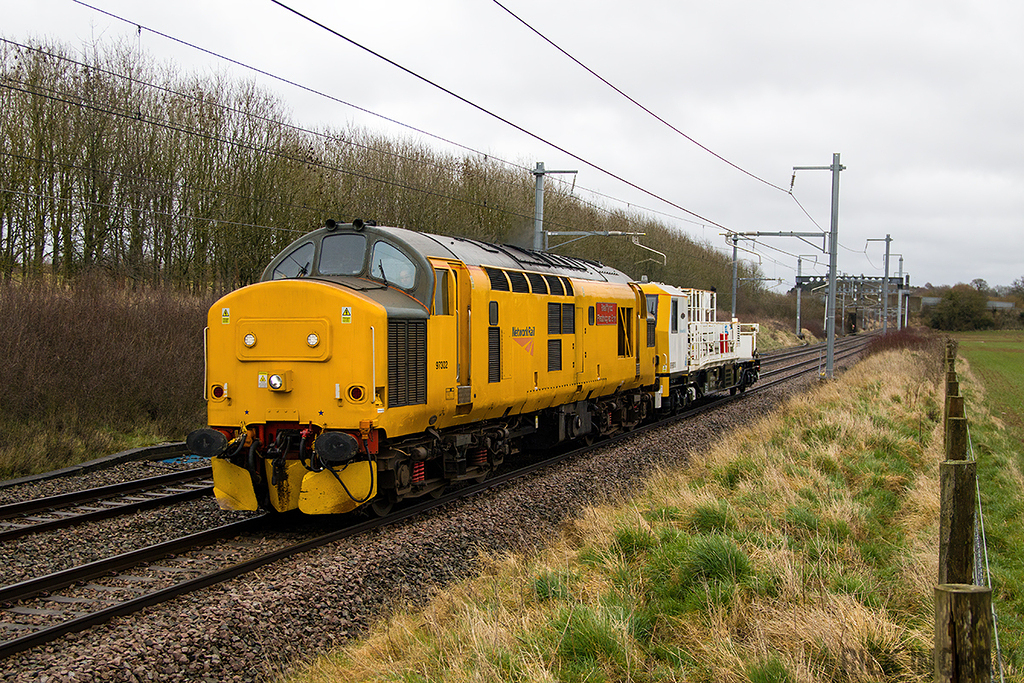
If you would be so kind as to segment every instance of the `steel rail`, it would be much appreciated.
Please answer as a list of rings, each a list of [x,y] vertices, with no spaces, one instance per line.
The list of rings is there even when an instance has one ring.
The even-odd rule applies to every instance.
[[[168,443],[131,449],[89,461],[84,462],[57,470],[0,481],[0,488],[7,488],[56,478],[86,474],[129,462],[144,460],[164,460],[191,454],[184,442]]]
[[[193,499],[211,494],[213,485],[189,486],[183,491],[172,487],[193,481],[209,479],[212,472],[208,466],[128,482],[25,501],[0,506],[0,540],[11,540],[42,531],[69,527],[83,522],[100,520]],[[134,493],[148,493],[145,499],[121,500],[117,498]],[[43,520],[26,516],[39,513],[54,514],[58,517]],[[90,503],[97,503],[100,507],[86,506]]]
[[[52,510],[92,501],[180,482],[209,477],[213,471],[209,466],[186,470],[89,489],[8,504],[0,505],[0,520],[46,510]]]
[[[808,371],[799,369],[814,365],[821,365],[821,359],[817,358],[786,366],[763,373],[761,377],[768,378],[790,370],[799,370],[796,372],[773,379],[767,382],[761,382],[751,391],[762,390],[796,377]],[[866,341],[859,344],[851,342],[837,348],[837,354],[834,360],[844,360],[860,353],[866,345]]]

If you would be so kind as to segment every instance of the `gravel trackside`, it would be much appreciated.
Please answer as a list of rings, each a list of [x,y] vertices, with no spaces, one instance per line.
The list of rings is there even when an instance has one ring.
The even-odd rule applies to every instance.
[[[363,632],[373,619],[393,607],[424,603],[434,588],[475,574],[479,552],[534,551],[556,536],[562,522],[585,506],[604,499],[631,495],[654,464],[685,461],[690,450],[706,448],[724,433],[762,415],[790,395],[807,387],[814,379],[798,379],[751,395],[709,413],[635,436],[564,464],[405,522],[294,557],[230,581],[1,660],[0,681],[267,681],[289,671],[292,665]],[[79,532],[90,554],[137,543],[130,539],[143,535],[147,543],[234,520],[208,500],[178,505],[173,512],[140,513],[129,520],[111,520],[101,529]],[[49,539],[34,539],[32,547],[5,546],[2,559],[17,572],[37,574],[78,561],[84,550],[56,531]]]

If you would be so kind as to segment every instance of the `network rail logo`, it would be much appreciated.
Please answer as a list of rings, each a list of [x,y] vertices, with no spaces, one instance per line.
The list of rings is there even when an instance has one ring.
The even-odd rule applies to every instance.
[[[511,330],[513,339],[532,356],[534,355],[534,344],[535,326],[522,327],[524,328],[514,327]]]

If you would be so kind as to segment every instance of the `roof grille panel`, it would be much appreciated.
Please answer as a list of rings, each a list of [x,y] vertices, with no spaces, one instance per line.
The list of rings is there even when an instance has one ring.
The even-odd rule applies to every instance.
[[[517,271],[505,271],[511,283],[512,292],[525,293],[529,293],[530,290],[527,279],[524,273]]]
[[[499,269],[485,268],[485,271],[489,277],[491,289],[497,291],[510,291],[509,284],[504,272]]]

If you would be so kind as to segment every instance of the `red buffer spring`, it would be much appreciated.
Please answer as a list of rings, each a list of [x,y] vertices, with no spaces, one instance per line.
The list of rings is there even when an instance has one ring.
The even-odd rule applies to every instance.
[[[425,461],[417,461],[412,464],[412,483],[422,483],[425,479]]]
[[[486,448],[482,448],[475,451],[471,454],[471,464],[475,466],[486,466],[488,463],[488,452]]]

